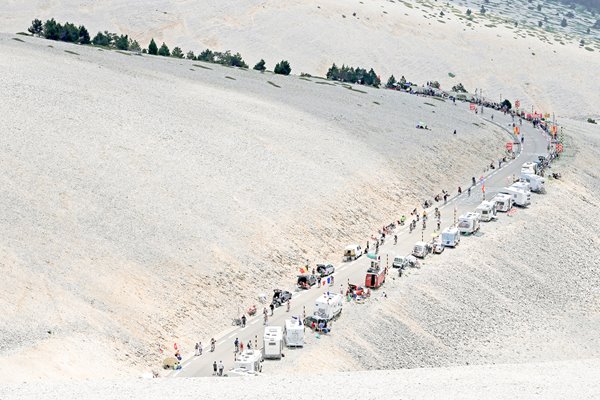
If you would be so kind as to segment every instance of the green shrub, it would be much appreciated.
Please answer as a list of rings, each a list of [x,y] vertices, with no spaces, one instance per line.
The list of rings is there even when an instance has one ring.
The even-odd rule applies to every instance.
[[[264,59],[261,59],[258,63],[257,62],[253,68],[255,70],[257,70],[263,72],[266,70],[265,62]]]
[[[274,69],[274,73],[276,74],[289,75],[291,72],[291,67],[288,61],[284,60],[283,60],[276,64],[276,65]]]

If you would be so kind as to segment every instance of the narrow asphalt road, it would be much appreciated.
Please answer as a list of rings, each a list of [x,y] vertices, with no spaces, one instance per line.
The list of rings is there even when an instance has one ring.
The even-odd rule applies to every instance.
[[[410,210],[398,210],[397,220],[403,214],[407,216],[407,225],[395,228],[399,244],[393,245],[393,239],[389,237],[379,251],[383,266],[389,263],[391,274],[398,274],[397,270],[392,269],[391,265],[395,255],[409,255],[415,243],[423,237],[425,241],[430,241],[436,227],[433,218],[433,210],[436,206],[440,209],[443,229],[454,224],[455,209],[457,218],[465,212],[474,211],[482,200],[481,178],[482,173],[474,174],[478,184],[472,188],[470,197],[466,189],[471,185],[471,177],[464,177],[463,194],[451,197],[445,205],[442,201],[427,210],[431,216],[426,230],[422,230],[422,224],[418,222],[416,230],[409,234]],[[239,338],[245,345],[250,339],[262,348],[263,324],[262,305],[256,304],[259,308],[256,316],[249,318],[245,328],[233,327],[224,332],[214,334],[217,343],[215,352],[209,352],[208,341],[204,342],[203,355],[196,357],[190,355],[183,361],[181,370],[174,371],[171,376],[190,377],[211,376],[213,372],[213,362],[223,361],[226,371],[234,367],[234,339]],[[314,301],[326,291],[345,291],[348,282],[363,285],[370,260],[364,256],[355,261],[336,264],[335,283],[332,287],[313,288],[305,291],[293,291],[295,282],[290,282],[286,289],[293,293],[290,312],[286,312],[285,306],[276,309],[273,317],[269,317],[269,325],[283,326],[286,319],[294,315],[302,316],[304,307],[307,315],[312,314]],[[520,154],[514,159],[499,168],[495,160],[496,169],[486,172],[484,180],[486,199],[490,199],[502,188],[511,184],[512,175],[519,176],[522,164],[528,161],[536,160],[538,155],[547,154],[547,136],[543,131],[533,128],[531,122],[523,121],[521,131],[525,138]],[[486,124],[495,124],[507,130],[507,141],[511,140],[509,134],[512,130],[512,118],[496,111],[485,109],[485,114],[480,116],[486,120]],[[481,232],[494,227],[482,222]],[[461,246],[467,245],[471,238],[463,236]],[[373,292],[374,296],[385,289],[385,283],[381,288]],[[491,162],[491,160],[482,160],[482,167]],[[363,239],[356,241],[363,246],[367,240]],[[430,255],[427,257],[445,257],[443,252],[441,255]],[[531,207],[535,207],[535,197],[532,197]],[[499,213],[499,218],[506,218],[505,214]],[[453,192],[458,188],[447,188]],[[490,121],[492,113],[495,119]],[[499,148],[499,154],[504,150]],[[344,249],[340,249],[341,256]]]

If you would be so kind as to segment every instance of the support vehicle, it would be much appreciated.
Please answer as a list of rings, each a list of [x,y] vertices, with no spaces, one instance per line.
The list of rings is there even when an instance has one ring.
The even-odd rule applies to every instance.
[[[512,187],[504,188],[499,193],[510,195],[512,198],[514,204],[521,207],[528,207],[531,203],[531,193],[523,191],[523,190]]]
[[[344,259],[347,261],[355,260],[362,255],[362,249],[360,245],[354,244],[355,245],[350,245],[345,248],[344,253]]]
[[[476,209],[476,213],[480,214],[480,221],[488,222],[496,218],[497,211],[496,208],[496,203],[493,201],[483,201]]]
[[[512,196],[508,194],[500,193],[499,193],[491,200],[496,203],[496,210],[499,212],[507,212],[512,208],[513,204]]]
[[[333,274],[335,271],[335,267],[331,264],[317,264],[316,270],[318,274],[322,277],[326,277]]]
[[[234,368],[228,372],[228,376],[239,376],[258,375],[262,370],[263,355],[259,350],[251,349],[252,350],[247,349],[237,356],[234,364]]]
[[[297,280],[297,287],[300,289],[309,289],[316,284],[319,278],[315,275],[309,274],[301,274],[303,275],[298,275]]]
[[[263,342],[263,357],[266,359],[282,359],[283,343],[283,337],[282,328],[279,326],[267,326],[264,331]]]
[[[443,246],[450,247],[456,247],[460,242],[460,233],[457,227],[448,227],[442,231],[441,236],[441,242]]]
[[[290,319],[286,319],[283,333],[285,341],[287,347],[304,347],[304,323],[300,317],[295,316]]]
[[[415,245],[411,254],[415,257],[424,259],[429,253],[431,253],[432,248],[431,248],[430,244],[420,241],[415,244]]]
[[[343,304],[342,297],[340,294],[329,292],[325,292],[324,294],[315,300],[315,306],[313,314],[318,317],[328,320],[335,318],[341,314]]]
[[[292,295],[289,291],[284,291],[280,289],[274,289],[273,299],[272,300],[272,304],[276,307],[278,307],[285,303],[291,299]]]
[[[384,284],[386,275],[387,271],[387,268],[383,268],[378,261],[376,261],[371,262],[371,267],[367,271],[365,281],[365,287],[370,288],[378,288]]]
[[[458,225],[458,229],[461,234],[472,234],[476,232],[480,229],[480,216],[478,213],[470,212],[465,214],[464,214],[459,217]]]

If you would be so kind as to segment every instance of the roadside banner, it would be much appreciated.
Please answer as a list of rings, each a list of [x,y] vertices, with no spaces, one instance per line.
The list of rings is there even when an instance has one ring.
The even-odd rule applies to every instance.
[[[515,107],[518,108],[520,107],[520,100],[516,100],[515,103]]]

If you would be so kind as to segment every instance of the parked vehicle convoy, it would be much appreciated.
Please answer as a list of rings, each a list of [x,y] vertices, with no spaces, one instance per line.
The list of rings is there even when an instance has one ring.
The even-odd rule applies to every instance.
[[[499,212],[507,212],[512,208],[513,204],[512,196],[508,194],[500,193],[499,193],[491,200],[496,203],[496,210]]]
[[[290,319],[286,319],[283,333],[285,341],[287,347],[304,347],[304,323],[300,317],[295,316]]]
[[[537,193],[544,193],[545,191],[545,178],[542,177],[537,175],[527,174],[521,174],[521,180],[522,180],[528,183],[530,187],[530,190]]]
[[[371,267],[367,271],[365,279],[365,287],[372,288],[378,288],[384,284],[387,272],[387,268],[381,268],[379,261],[371,261]]]
[[[263,354],[257,349],[247,349],[237,356],[234,363],[234,368],[228,372],[228,376],[239,376],[258,375],[262,370]]]
[[[288,291],[284,291],[279,289],[274,289],[273,299],[271,304],[272,304],[276,307],[278,307],[290,300],[292,298],[292,294]]]
[[[335,271],[335,267],[331,264],[317,264],[316,270],[318,274],[322,277],[326,277],[333,274]]]
[[[431,253],[432,249],[430,244],[420,241],[418,242],[417,242],[413,248],[412,255],[415,257],[423,259],[430,253]]]
[[[313,286],[316,285],[319,278],[315,275],[309,274],[301,274],[303,275],[298,275],[297,280],[297,287],[300,289],[309,289]]]
[[[460,242],[460,233],[458,228],[454,227],[448,227],[442,231],[441,236],[441,242],[443,246],[448,247],[456,247]]]
[[[520,189],[512,187],[505,187],[499,192],[505,194],[512,196],[513,204],[525,208],[531,204],[531,194]]]
[[[279,326],[267,326],[264,331],[263,342],[263,357],[266,359],[282,359],[283,343],[283,337],[282,328]]]
[[[414,256],[410,255],[406,256],[396,256],[393,261],[392,266],[394,268],[398,268],[402,269],[408,267],[415,267],[417,264],[417,260]]]
[[[328,320],[335,318],[341,314],[343,304],[341,295],[337,293],[325,292],[324,294],[315,300],[315,306],[313,314],[315,316]]]
[[[480,214],[480,221],[488,222],[496,218],[497,211],[496,208],[496,201],[483,201],[476,209],[476,213]]]
[[[344,253],[344,259],[347,261],[355,260],[362,255],[362,249],[360,245],[354,244],[355,245],[350,245],[345,248]]]
[[[458,225],[458,229],[461,234],[472,234],[476,232],[480,229],[480,214],[472,212],[467,212],[469,213],[464,214],[459,217]]]

